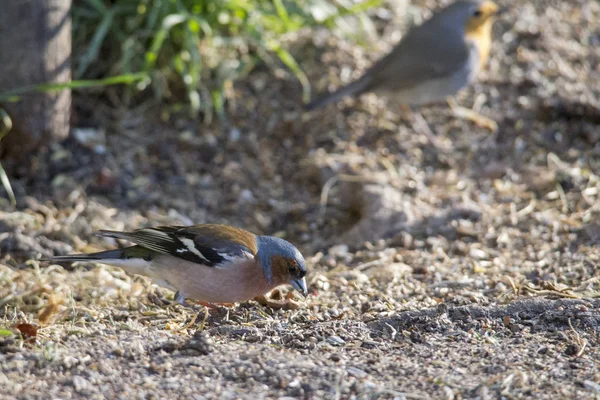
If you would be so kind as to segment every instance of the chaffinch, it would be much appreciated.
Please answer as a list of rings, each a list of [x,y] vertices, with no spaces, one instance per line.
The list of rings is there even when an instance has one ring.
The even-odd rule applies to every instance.
[[[192,226],[165,226],[139,229],[132,232],[99,231],[97,235],[131,241],[135,246],[89,254],[58,256],[45,261],[72,262],[78,261],[97,262],[122,267],[125,271],[150,277],[158,284],[176,291],[175,300],[185,305],[185,296],[206,303],[231,303],[245,301],[263,295],[279,285],[288,283],[305,296],[307,295],[305,259],[295,246],[282,239],[269,236],[258,236],[245,230],[226,225],[212,224],[203,224]]]
[[[455,2],[435,13],[431,18],[421,25],[411,29],[388,55],[379,60],[358,79],[332,93],[317,99],[305,106],[305,110],[312,110],[347,96],[358,96],[368,91],[387,96],[400,104],[411,105],[420,105],[441,101],[454,94],[473,80],[478,72],[486,63],[491,47],[492,25],[500,9],[494,2],[486,0],[468,0]]]

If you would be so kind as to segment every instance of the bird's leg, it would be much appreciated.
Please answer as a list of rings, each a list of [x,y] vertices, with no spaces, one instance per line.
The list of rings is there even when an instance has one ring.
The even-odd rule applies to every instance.
[[[196,309],[195,305],[187,301],[186,300],[184,295],[178,289],[174,296],[174,300],[179,304],[185,307],[189,308]],[[211,303],[199,301],[195,303],[197,304],[213,310],[220,310],[221,308],[219,305]],[[233,306],[233,304],[229,303],[223,303],[222,306]]]
[[[447,102],[452,111],[453,115],[458,118],[469,120],[476,124],[478,126],[489,130],[492,132],[494,132],[499,128],[496,122],[490,118],[484,116],[479,113],[473,109],[468,108],[464,107],[458,105],[454,99],[449,97],[447,98]]]

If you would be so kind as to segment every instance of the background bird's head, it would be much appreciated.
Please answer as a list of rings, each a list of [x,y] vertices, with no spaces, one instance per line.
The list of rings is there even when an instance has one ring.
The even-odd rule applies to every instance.
[[[439,12],[433,19],[437,20],[436,24],[444,25],[450,28],[464,30],[465,35],[484,34],[486,27],[491,27],[496,15],[501,11],[497,4],[489,0],[461,0],[451,4]]]
[[[465,18],[466,16],[465,31],[466,35],[481,34],[488,34],[495,19],[495,18],[501,10],[497,4],[491,1],[466,1],[464,6]]]

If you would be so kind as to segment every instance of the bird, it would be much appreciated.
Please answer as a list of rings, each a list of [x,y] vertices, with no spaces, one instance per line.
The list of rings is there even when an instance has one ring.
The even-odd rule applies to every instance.
[[[453,3],[435,13],[429,20],[409,30],[391,52],[372,65],[360,78],[305,105],[305,111],[310,111],[339,100],[347,96],[358,96],[364,93],[373,92],[387,97],[401,105],[418,106],[442,101],[453,95],[474,80],[478,72],[484,67],[489,56],[492,40],[492,26],[495,19],[505,9],[500,9],[494,2],[486,0],[461,0]]]
[[[96,262],[121,267],[127,272],[147,276],[158,284],[176,292],[174,298],[179,304],[188,305],[185,298],[191,298],[199,302],[211,304],[241,302],[262,296],[278,286],[288,284],[307,297],[306,276],[307,271],[305,259],[297,248],[288,241],[273,236],[260,236],[236,227],[219,224],[200,224],[189,226],[163,226],[142,228],[129,232],[105,230],[97,231],[99,236],[127,240],[135,245],[123,248],[87,254],[76,254],[51,257],[41,261],[60,262]]]

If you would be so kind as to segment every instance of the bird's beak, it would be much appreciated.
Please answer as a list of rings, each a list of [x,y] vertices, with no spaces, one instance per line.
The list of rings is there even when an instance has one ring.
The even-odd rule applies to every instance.
[[[300,278],[302,279],[292,279],[290,283],[291,285],[305,297],[308,295],[307,285],[306,282],[305,278]]]

